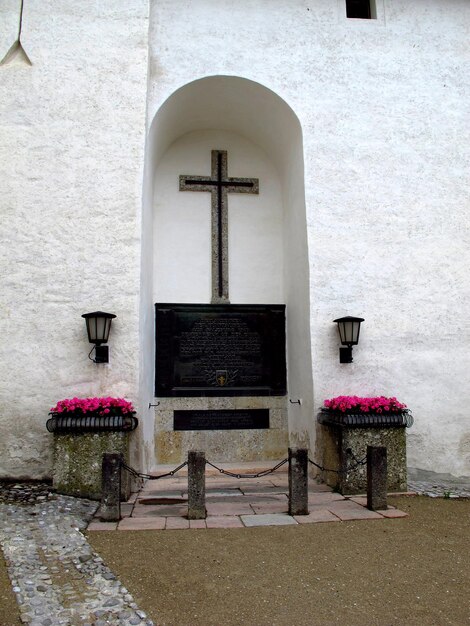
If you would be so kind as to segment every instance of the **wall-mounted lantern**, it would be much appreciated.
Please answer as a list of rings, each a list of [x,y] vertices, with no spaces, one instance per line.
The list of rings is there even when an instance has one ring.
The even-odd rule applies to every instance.
[[[346,316],[333,321],[338,324],[338,329],[342,345],[348,347],[340,348],[340,363],[350,363],[353,361],[352,354],[352,346],[358,344],[361,323],[365,319],[351,316]]]
[[[116,315],[100,311],[96,311],[91,313],[83,314],[82,317],[85,318],[89,342],[94,344],[94,346],[88,355],[90,359],[96,363],[109,363],[109,349],[107,345],[101,345],[107,343],[109,335],[112,319],[116,318]],[[95,353],[95,358],[90,357],[94,349]]]

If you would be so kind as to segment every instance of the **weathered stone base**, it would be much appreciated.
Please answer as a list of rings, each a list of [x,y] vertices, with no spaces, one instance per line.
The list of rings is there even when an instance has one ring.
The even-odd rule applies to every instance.
[[[156,456],[158,464],[171,464],[186,461],[188,450],[199,450],[204,451],[208,460],[218,462],[242,462],[276,460],[286,457],[289,442],[287,420],[286,397],[256,397],[187,398],[158,398],[160,403],[155,412],[155,434]],[[180,409],[200,409],[205,410],[228,409],[268,408],[270,412],[270,429],[229,430],[173,431],[173,411]]]
[[[368,446],[387,446],[387,467],[388,492],[407,490],[406,443],[405,427],[383,428],[373,428],[351,427],[339,425],[321,425],[322,457],[321,463],[323,467],[337,470],[354,464],[353,455],[358,459],[363,459],[366,455]],[[366,465],[361,465],[356,469],[345,474],[338,474],[331,472],[321,472],[321,478],[330,486],[343,494],[367,493],[367,474]],[[348,451],[352,451],[352,456]]]
[[[128,462],[129,434],[125,432],[102,432],[98,433],[68,434],[54,434],[54,452],[53,485],[58,493],[95,500],[101,499],[102,463],[102,456],[104,452],[123,454],[126,461]],[[130,482],[128,473],[123,471],[121,481],[121,498],[127,500],[130,494]]]

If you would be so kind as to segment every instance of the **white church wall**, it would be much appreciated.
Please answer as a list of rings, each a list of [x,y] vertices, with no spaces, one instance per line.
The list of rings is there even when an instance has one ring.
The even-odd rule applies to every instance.
[[[468,403],[469,375],[465,354],[469,339],[465,319],[470,294],[465,269],[470,261],[465,212],[467,197],[464,166],[468,158],[468,75],[464,54],[470,20],[470,5],[463,0],[408,2],[398,0],[377,2],[377,20],[347,20],[343,2],[271,2],[267,0],[213,3],[208,0],[190,4],[172,0],[162,0],[151,4],[149,120],[167,97],[180,86],[204,76],[220,74],[242,76],[266,86],[290,104],[301,121],[304,138],[306,195],[310,261],[310,288],[313,377],[315,389],[315,409],[327,397],[343,393],[396,395],[413,409],[416,421],[408,440],[409,466],[470,476]],[[339,366],[336,333],[332,320],[343,314],[360,315],[366,319],[360,345],[355,350],[355,363]]]
[[[137,401],[138,344],[139,244],[146,97],[148,2],[139,0],[128,3],[112,0],[103,3],[58,1],[25,2],[21,40],[33,66],[15,62],[0,66],[1,114],[0,168],[1,240],[0,377],[0,476],[44,477],[51,474],[51,437],[44,426],[51,406],[59,399],[72,396],[121,395]],[[87,357],[90,348],[81,314],[99,309],[117,314],[110,333],[110,365],[94,365]],[[6,54],[17,34],[20,2],[9,1],[0,5],[0,59]]]
[[[343,98],[333,103],[323,121],[330,130],[327,141],[311,119],[312,133],[306,133],[307,162],[315,163],[315,169],[307,168],[309,203],[319,208],[311,221],[313,327],[317,328],[313,342],[315,383],[318,401],[342,393],[396,395],[413,409],[416,425],[408,432],[408,462],[411,467],[470,476],[468,437],[470,422],[467,411],[469,374],[462,354],[469,335],[459,322],[468,307],[469,287],[463,267],[469,260],[465,210],[466,184],[461,165],[468,159],[468,149],[462,141],[468,116],[462,95],[468,92],[468,76],[464,76],[460,51],[470,16],[464,3],[444,3],[419,3],[411,8],[391,2],[382,43],[376,43],[377,54],[368,62],[356,54],[342,58],[330,77],[336,86],[353,67],[362,67],[362,72],[348,80],[347,98],[354,104],[348,108]],[[355,364],[339,365],[337,354],[337,332],[330,320],[344,314],[359,315],[366,318],[360,344],[354,351]],[[365,24],[359,40],[352,38],[349,44],[355,50],[364,40]]]
[[[289,141],[285,140],[284,161],[284,235],[285,257],[284,289],[287,306],[287,347],[289,410],[290,442],[292,446],[314,448],[316,439],[316,429],[311,417],[314,411],[313,400],[313,386],[311,360],[310,308],[308,250],[305,199],[303,148],[300,124],[291,119],[291,123],[286,130],[290,136]]]
[[[157,160],[159,155],[152,149],[151,133],[148,132],[146,142],[144,172],[142,194],[141,240],[140,255],[140,309],[139,316],[140,320],[139,331],[139,384],[140,428],[142,439],[141,457],[139,467],[146,470],[155,465],[154,438],[154,410],[152,406],[154,395],[154,379],[155,345],[153,338],[155,322],[154,307],[152,295],[153,289],[153,219],[154,209],[153,204],[154,174]],[[158,137],[158,129],[154,129],[154,134]]]
[[[310,305],[315,410],[326,397],[343,393],[396,395],[411,406],[417,419],[408,439],[409,465],[419,468],[470,476],[468,330],[469,283],[467,278],[470,250],[466,225],[469,79],[466,58],[470,6],[467,0],[377,0],[376,20],[347,20],[343,0],[232,1],[151,0],[149,25],[145,0],[94,2],[25,2],[22,42],[33,66],[15,62],[0,66],[1,98],[0,188],[2,248],[0,252],[3,279],[0,327],[4,340],[0,348],[0,475],[47,475],[50,471],[50,440],[43,427],[47,411],[57,399],[72,395],[114,394],[135,398],[138,378],[147,463],[151,463],[151,412],[146,409],[153,375],[152,349],[139,349],[153,332],[153,304],[143,271],[153,259],[146,191],[140,228],[147,63],[147,29],[150,25],[147,114],[148,127],[164,101],[180,87],[208,75],[241,76],[267,87],[289,104],[301,122],[304,144],[305,184],[310,265]],[[274,100],[259,98],[251,111],[244,107],[248,140],[274,147],[266,153],[276,162],[287,133],[278,131]],[[117,313],[111,336],[111,364],[97,367],[85,358],[89,348],[80,314],[98,308]],[[338,341],[332,319],[343,314],[358,314],[366,319],[353,365],[338,365]],[[16,37],[20,1],[7,0],[0,6],[0,58],[4,56]],[[188,113],[178,126],[181,133],[200,128],[187,103],[178,103]],[[165,149],[177,138],[162,124],[159,133]],[[226,111],[224,128],[233,132],[234,110]],[[314,433],[314,410],[302,417]],[[231,87],[236,104],[241,89],[235,80]],[[264,124],[258,124],[263,107],[270,108]],[[212,115],[210,97],[204,116]]]

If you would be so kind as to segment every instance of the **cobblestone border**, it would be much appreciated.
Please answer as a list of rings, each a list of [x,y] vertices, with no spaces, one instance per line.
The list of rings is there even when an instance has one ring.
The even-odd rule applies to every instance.
[[[26,498],[28,487],[18,485],[14,488],[25,496],[16,499],[26,504],[0,504],[0,540],[14,592],[19,606],[21,622],[30,626],[107,626],[114,624],[121,626],[153,626],[153,622],[139,609],[133,597],[90,546],[82,532],[87,526],[96,511],[97,503],[65,496],[55,496],[49,491],[47,495],[39,489],[32,490]]]

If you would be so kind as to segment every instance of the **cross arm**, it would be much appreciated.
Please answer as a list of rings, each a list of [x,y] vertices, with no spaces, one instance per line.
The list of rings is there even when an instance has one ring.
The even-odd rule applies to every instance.
[[[198,191],[211,192],[216,184],[216,182],[210,180],[206,177],[202,176],[179,175],[179,191]]]

